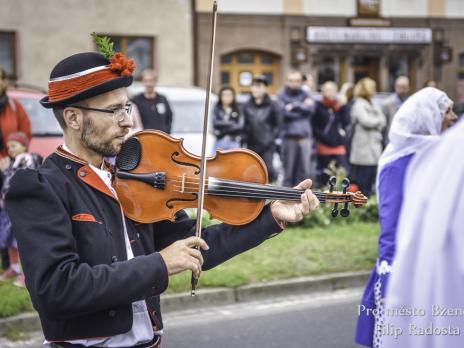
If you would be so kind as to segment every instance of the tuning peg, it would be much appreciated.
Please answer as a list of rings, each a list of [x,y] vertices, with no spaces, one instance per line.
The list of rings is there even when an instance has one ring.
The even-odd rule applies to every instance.
[[[331,213],[333,218],[337,217],[338,213],[339,212],[337,208],[338,208],[338,203],[335,203]]]
[[[350,214],[350,212],[348,208],[347,207],[348,203],[345,203],[345,208],[344,208],[340,211],[340,215],[343,217],[348,217]]]
[[[333,192],[334,190],[334,188],[336,184],[336,178],[335,176],[331,176],[329,179],[329,192]]]
[[[349,208],[348,210],[349,202],[345,202],[344,204],[344,208],[340,211],[340,215],[343,217],[348,217],[350,213]],[[344,178],[342,182],[343,195],[344,193],[345,195],[350,184],[350,182],[348,178]]]
[[[344,178],[342,182],[343,193],[346,193],[346,191],[350,185],[350,180],[348,178]]]

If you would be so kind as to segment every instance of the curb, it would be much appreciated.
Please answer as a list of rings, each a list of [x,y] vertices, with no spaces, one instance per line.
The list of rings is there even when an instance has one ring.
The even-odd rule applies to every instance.
[[[0,337],[4,335],[6,331],[12,330],[22,332],[26,332],[41,331],[41,324],[37,312],[30,312],[21,314],[11,317],[0,319]]]
[[[242,302],[246,302],[285,296],[308,294],[319,292],[329,292],[341,289],[359,287],[364,286],[370,273],[366,271],[361,272],[353,272],[337,273],[318,276],[304,277],[275,281],[255,283],[235,288],[220,288],[199,290],[196,296],[192,298],[188,293],[162,295],[161,299],[162,312],[172,312],[182,310],[211,307]]]
[[[173,312],[181,310],[210,307],[267,299],[271,297],[278,297],[299,295],[320,292],[329,292],[341,289],[352,288],[364,286],[370,273],[366,271],[360,272],[349,272],[324,275],[266,282],[256,283],[235,288],[223,288],[201,289],[194,298],[185,293],[179,294],[170,294],[161,296],[161,306],[164,313]],[[12,329],[24,332],[37,331],[41,329],[40,321],[37,312],[32,312],[18,315],[10,318],[0,319],[0,336],[2,336],[6,330]]]

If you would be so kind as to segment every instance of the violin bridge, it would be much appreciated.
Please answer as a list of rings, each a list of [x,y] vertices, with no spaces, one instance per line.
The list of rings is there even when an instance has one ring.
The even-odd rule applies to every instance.
[[[184,173],[183,172],[182,176],[181,191],[179,192],[184,193],[185,189],[185,182],[186,174]]]

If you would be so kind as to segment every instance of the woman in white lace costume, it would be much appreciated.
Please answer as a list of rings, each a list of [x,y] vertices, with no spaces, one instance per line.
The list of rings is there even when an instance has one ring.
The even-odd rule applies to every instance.
[[[366,288],[359,307],[359,315],[356,333],[356,342],[369,347],[382,347],[382,337],[386,331],[384,309],[384,302],[386,287],[389,277],[395,251],[397,227],[403,199],[403,186],[406,170],[412,157],[419,151],[436,142],[441,132],[450,126],[457,118],[452,110],[453,102],[445,93],[435,88],[427,87],[417,92],[406,101],[394,116],[389,134],[389,144],[380,158],[377,177],[380,228],[379,241],[379,253],[376,264],[367,283]]]

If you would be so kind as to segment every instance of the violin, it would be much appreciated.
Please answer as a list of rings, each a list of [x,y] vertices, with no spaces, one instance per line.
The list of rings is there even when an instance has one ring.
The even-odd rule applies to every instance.
[[[132,220],[143,223],[149,223],[164,220],[174,220],[176,212],[186,208],[197,208],[201,157],[190,153],[182,146],[182,139],[176,139],[160,131],[146,130],[135,134],[124,143],[117,157],[115,173],[114,186],[125,213]],[[300,201],[304,190],[299,189],[275,186],[268,184],[268,174],[264,161],[255,153],[247,149],[233,149],[235,150],[218,151],[214,156],[207,158],[204,192],[204,209],[209,212],[210,217],[232,225],[242,225],[251,222],[259,215],[267,200],[285,200]],[[360,192],[347,192],[349,182],[346,178],[342,184],[343,192],[334,192],[335,178],[330,179],[330,192],[313,192],[321,203],[335,204],[332,214],[335,218],[338,213],[337,204],[345,204],[339,215],[349,216],[348,204],[359,207],[367,203],[367,198]]]

